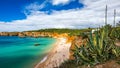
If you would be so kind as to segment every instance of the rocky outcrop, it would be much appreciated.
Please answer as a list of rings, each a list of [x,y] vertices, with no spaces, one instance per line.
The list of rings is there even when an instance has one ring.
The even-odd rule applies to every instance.
[[[1,31],[0,36],[9,36],[9,33],[7,32],[2,32]]]
[[[9,36],[17,36],[19,32],[9,32],[9,34],[8,32]]]
[[[45,32],[0,32],[0,36],[13,36],[26,37],[36,37],[34,38],[41,37],[54,37],[58,36],[58,33]]]
[[[20,32],[0,32],[0,36],[18,36],[18,33]]]
[[[19,35],[17,36],[21,37],[25,37],[25,34],[21,32],[17,34]]]

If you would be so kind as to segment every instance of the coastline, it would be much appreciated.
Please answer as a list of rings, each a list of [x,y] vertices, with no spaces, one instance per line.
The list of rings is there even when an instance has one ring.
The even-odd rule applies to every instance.
[[[53,48],[52,49],[48,54],[48,55],[43,58],[44,59],[40,61],[34,68],[52,68],[57,67],[66,60],[69,59],[69,55],[70,55],[69,51],[71,44],[71,42],[68,42],[68,38],[66,37],[59,37],[55,39],[57,39],[57,40],[55,44],[53,44]]]
[[[21,33],[15,33],[15,35],[13,31],[13,33],[6,32],[4,33],[5,32],[0,33],[0,36],[11,36],[26,37],[36,37],[34,38],[43,37],[48,37],[55,38],[57,41],[51,45],[53,45],[53,48],[52,46],[50,52],[48,48],[49,53],[48,51],[47,56],[43,57],[43,59],[33,67],[36,68],[50,68],[59,67],[60,63],[61,65],[62,63],[70,58],[70,48],[72,44],[72,42],[74,38],[73,36],[68,36],[68,33],[64,33],[60,34],[56,33],[52,33],[46,32],[48,33],[34,32],[21,32],[23,33],[19,32]]]

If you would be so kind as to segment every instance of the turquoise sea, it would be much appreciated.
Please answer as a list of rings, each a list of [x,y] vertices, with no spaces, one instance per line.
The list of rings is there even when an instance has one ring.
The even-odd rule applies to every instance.
[[[15,36],[8,37],[6,36],[0,36],[0,68],[34,68],[35,65],[40,62],[51,49],[52,48],[52,44],[54,44],[56,40],[52,38],[32,38],[30,37],[22,38]],[[35,46],[36,42],[37,44],[39,43],[40,45],[39,46]]]

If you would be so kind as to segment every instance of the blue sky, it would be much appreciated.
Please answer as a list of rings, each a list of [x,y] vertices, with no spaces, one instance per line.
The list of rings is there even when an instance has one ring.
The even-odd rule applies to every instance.
[[[108,23],[112,25],[113,23],[113,10],[116,9],[117,11],[116,22],[120,21],[120,1],[118,0],[0,0],[0,31],[22,31],[33,30],[49,28],[67,28],[78,29],[92,27],[96,27],[104,25],[104,15],[106,3],[108,6]]]
[[[26,14],[25,16],[24,11],[28,12],[27,11],[27,10],[24,8],[30,4],[35,3],[37,3],[39,5],[43,3],[45,0],[1,0],[0,3],[0,21],[4,21],[7,22],[15,20],[19,20],[24,19],[26,18]],[[51,14],[53,10],[59,11],[64,10],[66,10],[78,8],[82,8],[83,6],[83,4],[78,2],[80,0],[76,0],[69,3],[70,4],[63,5],[61,4],[57,5],[53,5],[49,2],[47,2],[44,8],[38,10],[41,11],[46,12],[46,10],[48,14]]]
[[[20,19],[24,19],[25,17],[25,15],[22,11],[25,5],[29,4],[30,2],[27,0],[0,0],[0,21],[10,21]]]

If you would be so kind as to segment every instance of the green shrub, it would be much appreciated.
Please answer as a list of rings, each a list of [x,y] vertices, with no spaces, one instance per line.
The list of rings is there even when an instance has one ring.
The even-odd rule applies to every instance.
[[[115,46],[114,44],[114,40],[112,40],[109,36],[110,31],[108,27],[103,27],[102,31],[99,32],[95,32],[95,33],[94,37],[91,32],[90,35],[89,35],[87,44],[80,47],[80,48],[76,46],[76,50],[75,48],[74,53],[75,60],[74,60],[78,66],[83,65],[95,65],[99,63],[103,63],[112,59],[114,59],[120,57],[120,47]]]
[[[111,32],[110,36],[112,39],[116,39],[120,40],[120,28],[116,27],[118,28],[113,28]]]
[[[120,28],[115,28],[117,29],[112,28],[110,25],[106,25],[108,26],[103,26],[105,27],[101,28],[101,30],[94,33],[95,34],[90,33],[87,37],[85,34],[82,34],[82,37],[88,38],[87,40],[87,44],[85,45],[81,45],[83,46],[79,47],[76,45],[74,46],[76,46],[75,50],[71,50],[74,52],[74,55],[73,55],[75,59],[70,61],[69,59],[68,62],[63,63],[60,67],[61,68],[69,68],[68,66],[71,65],[73,65],[73,67],[69,67],[72,68],[85,68],[89,66],[95,66],[93,65],[104,63],[111,60],[118,59],[120,58],[120,47],[116,46],[115,47],[114,41],[113,37],[114,38],[120,39]]]

